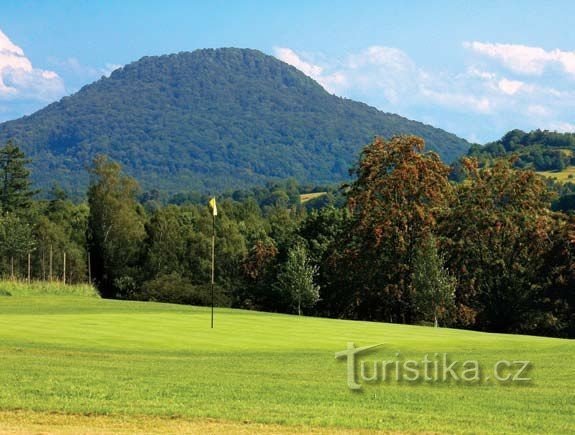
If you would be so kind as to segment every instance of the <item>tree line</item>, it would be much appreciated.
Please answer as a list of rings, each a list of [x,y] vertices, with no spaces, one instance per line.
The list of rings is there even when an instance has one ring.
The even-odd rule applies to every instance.
[[[216,222],[216,301],[221,306],[364,320],[449,326],[479,330],[575,337],[575,218],[571,215],[550,209],[555,194],[546,181],[531,170],[516,169],[508,159],[481,166],[472,158],[463,158],[458,167],[464,181],[451,181],[452,169],[433,152],[425,152],[422,138],[400,135],[389,140],[376,139],[364,149],[352,173],[352,181],[324,197],[316,208],[300,203],[297,183],[292,181],[218,196],[218,214]],[[26,171],[27,158],[10,142],[0,150],[0,179],[1,187],[0,266],[4,275],[9,275],[11,258],[19,271],[26,255],[32,251],[34,279],[45,278],[48,253],[66,252],[68,280],[93,280],[103,297],[204,305],[209,303],[211,217],[206,197],[197,194],[179,195],[165,202],[159,192],[140,193],[137,181],[123,173],[121,166],[103,155],[95,158],[90,170],[91,179],[85,202],[73,203],[61,189],[53,188],[47,199],[34,199]],[[61,274],[63,256],[53,256],[53,270]]]
[[[575,158],[572,153],[575,149],[575,133],[560,133],[544,130],[535,130],[527,133],[517,129],[508,132],[499,140],[483,145],[473,145],[467,154],[474,157],[483,162],[512,154],[515,154],[514,166],[518,168],[525,168],[530,167],[538,171],[561,171],[571,165],[575,165]]]

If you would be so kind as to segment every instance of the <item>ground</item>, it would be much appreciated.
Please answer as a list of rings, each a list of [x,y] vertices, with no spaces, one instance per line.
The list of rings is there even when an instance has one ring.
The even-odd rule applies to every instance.
[[[575,343],[571,340],[483,333],[450,329],[324,319],[216,308],[215,329],[210,329],[210,309],[167,304],[105,300],[86,296],[0,296],[0,432],[106,433],[119,432],[177,432],[283,433],[312,431],[320,433],[379,430],[388,432],[529,433],[575,433],[575,393],[573,362]],[[419,359],[425,354],[446,353],[454,360],[479,360],[487,373],[497,360],[530,360],[529,382],[383,382],[363,383],[361,392],[348,389],[345,361],[335,359],[335,352],[343,351],[350,341],[357,346],[384,344],[365,357],[368,361]]]

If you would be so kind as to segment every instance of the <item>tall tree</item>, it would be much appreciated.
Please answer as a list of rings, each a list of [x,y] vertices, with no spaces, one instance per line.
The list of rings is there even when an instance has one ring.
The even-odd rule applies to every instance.
[[[141,244],[145,237],[145,218],[143,209],[136,200],[139,187],[135,180],[123,174],[119,164],[110,160],[105,156],[98,156],[94,160],[90,173],[92,178],[88,194],[88,199],[90,210],[88,221],[88,239],[91,256],[93,277],[102,295],[106,297],[116,296],[127,297],[139,278],[137,267],[141,252]]]
[[[415,296],[416,309],[424,316],[425,320],[433,319],[436,328],[439,324],[439,320],[447,319],[453,310],[454,305],[456,281],[452,275],[448,272],[444,265],[444,258],[438,251],[436,239],[430,233],[421,239],[414,259],[413,270],[413,281]]]
[[[442,162],[436,153],[424,153],[424,140],[414,136],[397,136],[388,141],[378,138],[364,149],[354,173],[357,178],[351,185],[348,192],[348,204],[354,220],[353,229],[343,245],[343,262],[340,266],[354,275],[352,282],[356,290],[357,312],[359,317],[376,320],[412,322],[414,314],[412,272],[414,256],[420,239],[435,228],[438,217],[444,213],[453,195],[453,189],[448,179],[450,168]]]
[[[31,202],[31,199],[35,192],[31,190],[29,177],[31,172],[25,166],[32,161],[26,158],[25,154],[10,140],[0,150],[0,206],[3,212],[18,212],[28,208]]]
[[[310,263],[305,246],[300,243],[296,243],[296,245],[289,250],[287,260],[283,265],[278,275],[277,282],[273,285],[279,293],[288,301],[288,305],[295,309],[299,316],[302,314],[302,308],[311,307],[315,305],[319,299],[319,286],[314,281],[317,274],[318,268]]]
[[[529,170],[515,170],[512,161],[501,160],[488,167],[479,168],[476,160],[466,159],[464,163],[468,172],[467,181],[457,186],[457,199],[446,218],[440,225],[440,231],[445,242],[444,250],[447,254],[447,264],[456,275],[458,283],[457,296],[459,319],[462,324],[477,325],[484,329],[495,331],[518,331],[522,329],[532,310],[548,277],[542,270],[549,251],[552,247],[556,224],[549,209],[551,195],[543,178]]]
[[[29,253],[35,248],[36,242],[34,239],[31,226],[24,220],[13,213],[7,213],[0,217],[0,252],[4,260],[9,260],[9,266],[11,279],[15,277],[14,263]]]

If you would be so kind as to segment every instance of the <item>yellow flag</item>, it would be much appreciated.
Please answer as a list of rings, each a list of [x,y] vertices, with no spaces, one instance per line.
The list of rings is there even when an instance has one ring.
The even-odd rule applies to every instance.
[[[217,211],[216,198],[214,197],[209,201],[209,205],[212,210],[213,214],[213,216],[217,216]]]

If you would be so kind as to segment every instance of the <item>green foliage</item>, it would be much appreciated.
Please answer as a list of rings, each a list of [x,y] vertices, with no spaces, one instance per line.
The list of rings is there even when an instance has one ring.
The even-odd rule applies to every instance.
[[[89,180],[83,169],[97,154],[105,154],[122,164],[128,174],[138,179],[144,188],[177,192],[190,189],[206,193],[264,184],[266,180],[294,177],[300,182],[321,183],[339,182],[348,178],[348,169],[356,159],[361,146],[377,135],[388,137],[398,134],[415,134],[425,138],[429,149],[437,151],[449,162],[466,152],[469,145],[466,141],[442,130],[392,114],[384,113],[366,105],[331,95],[309,77],[275,58],[255,50],[226,48],[205,50],[155,57],[145,57],[113,72],[109,78],[104,78],[30,116],[0,125],[0,140],[15,139],[33,160],[33,178],[38,185],[47,186],[57,181],[73,194],[83,194]]]
[[[138,297],[142,300],[204,306],[210,305],[211,301],[211,290],[210,285],[194,285],[177,273],[169,273],[171,274],[159,275],[143,284],[141,289],[138,293]],[[229,299],[220,289],[214,290],[214,301],[217,306],[221,307],[230,305]]]
[[[0,296],[28,297],[49,296],[78,296],[98,298],[99,296],[97,291],[91,284],[66,284],[60,281],[34,281],[0,280]]]
[[[0,251],[3,257],[14,257],[26,255],[34,249],[35,243],[30,225],[22,219],[11,213],[10,213],[0,217]]]
[[[574,189],[570,183],[558,185],[527,170],[516,170],[510,161],[501,160],[480,168],[475,160],[461,159],[457,170],[465,181],[455,185],[447,180],[451,169],[433,153],[424,153],[421,138],[400,136],[389,141],[377,139],[365,149],[355,171],[356,181],[340,190],[327,186],[300,186],[293,180],[269,183],[265,186],[218,195],[218,215],[215,221],[215,253],[216,305],[284,312],[312,311],[323,316],[412,323],[437,317],[445,324],[502,332],[525,332],[569,337],[575,335],[575,218],[550,210],[553,189],[566,196]],[[209,197],[197,192],[170,197],[155,190],[138,197],[138,183],[122,173],[121,166],[103,156],[94,160],[88,203],[73,204],[62,189],[54,186],[47,200],[33,201],[0,216],[0,273],[20,279],[46,280],[66,278],[66,282],[86,282],[90,262],[93,280],[103,296],[201,305],[210,303],[211,243],[214,221],[207,204]],[[327,206],[309,209],[299,200],[301,192],[326,192]],[[347,207],[339,206],[343,194],[347,199]]]
[[[117,294],[124,297],[129,296],[127,287],[117,285],[128,281],[125,277],[131,277],[134,281],[138,278],[137,267],[141,250],[141,244],[145,236],[144,217],[135,199],[138,191],[138,185],[135,180],[122,174],[120,165],[103,156],[99,156],[94,161],[91,171],[93,178],[88,193],[88,200],[90,211],[88,218],[88,238],[93,268],[93,277],[103,296],[113,296]]]
[[[286,262],[281,267],[274,286],[280,295],[287,299],[290,306],[295,309],[298,315],[302,315],[302,308],[307,308],[312,307],[319,301],[319,286],[314,282],[319,268],[311,264],[305,247],[301,244],[297,244],[289,250]]]
[[[52,277],[62,277],[63,271],[63,254],[66,253],[66,282],[84,282],[88,279],[87,262],[87,246],[86,235],[89,210],[86,203],[74,204],[68,199],[65,193],[56,188],[51,193],[52,199],[36,203],[34,209],[37,214],[34,218],[34,235],[37,245],[36,251],[32,259],[32,268],[37,279],[50,279],[49,262],[50,252],[52,252]]]
[[[514,166],[518,168],[532,168],[538,171],[544,171],[555,170],[560,171],[570,164],[575,164],[575,159],[572,154],[575,150],[575,133],[560,133],[538,130],[527,133],[520,130],[511,130],[499,140],[482,146],[475,145],[470,148],[468,156],[477,158],[481,162],[488,162],[498,158],[515,156]]]
[[[30,172],[25,166],[32,161],[25,157],[24,153],[9,139],[7,144],[0,149],[0,211],[11,213],[18,211],[21,212],[29,207],[31,199],[35,192],[30,189]]]
[[[553,209],[557,211],[567,212],[571,212],[571,213],[575,212],[575,193],[567,193],[569,194],[562,195],[557,201],[553,203]]]
[[[457,201],[451,208],[448,216],[442,223],[440,230],[445,242],[444,249],[449,267],[456,275],[458,283],[457,295],[460,323],[495,331],[516,331],[537,329],[528,320],[540,307],[538,301],[549,279],[542,268],[557,232],[556,227],[563,219],[559,215],[557,220],[549,212],[550,194],[543,179],[530,170],[514,170],[509,161],[500,160],[493,167],[479,168],[474,160],[465,161],[469,173],[468,180],[457,187]]]
[[[456,280],[450,274],[444,265],[444,258],[439,254],[435,238],[431,235],[427,235],[422,238],[416,251],[413,263],[413,274],[414,296],[416,308],[419,312],[423,314],[425,320],[432,320],[437,328],[440,320],[444,320],[449,319],[454,307],[455,298]]]
[[[448,180],[449,169],[435,153],[422,153],[425,144],[422,139],[411,136],[400,136],[387,141],[377,137],[372,144],[365,148],[355,171],[357,178],[348,190],[348,205],[353,215],[354,222],[350,233],[344,240],[340,266],[354,277],[351,283],[356,289],[357,311],[361,317],[376,320],[411,322],[417,316],[411,295],[413,291],[413,261],[419,240],[434,230],[438,218],[444,214],[453,196],[453,189]]]

